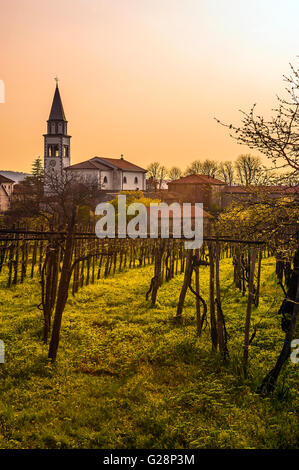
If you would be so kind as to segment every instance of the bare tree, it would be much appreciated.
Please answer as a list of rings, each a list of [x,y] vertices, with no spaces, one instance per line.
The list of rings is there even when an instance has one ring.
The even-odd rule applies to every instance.
[[[68,297],[69,285],[73,269],[78,260],[74,251],[75,230],[77,225],[80,221],[79,208],[85,205],[93,209],[102,198],[99,186],[95,180],[86,180],[67,171],[60,174],[49,172],[46,176],[46,191],[44,195],[40,191],[40,185],[37,179],[32,178],[27,182],[21,199],[17,199],[11,215],[22,214],[22,216],[44,218],[47,222],[47,226],[52,232],[65,233],[64,237],[49,239],[41,278],[42,290],[42,303],[44,314],[44,339],[46,343],[50,333],[52,312],[54,312],[54,318],[48,357],[55,361],[58,349],[62,317]]]
[[[285,340],[275,365],[265,377],[259,389],[260,392],[267,393],[272,391],[282,369],[289,357],[291,349],[290,345],[295,333],[299,310],[298,304],[299,286],[299,251],[298,212],[299,208],[298,199],[293,201],[282,198],[280,202],[271,200],[266,193],[262,203],[255,201],[247,210],[251,209],[252,215],[250,219],[250,230],[254,231],[254,236],[261,236],[269,239],[274,238],[275,242],[279,241],[284,253],[288,250],[293,256],[293,268],[286,284],[287,289],[284,289],[285,297],[279,310],[282,317],[282,328],[285,333]],[[277,97],[278,102],[277,107],[273,109],[273,117],[269,120],[255,114],[255,104],[248,113],[243,112],[242,126],[223,124],[231,130],[231,136],[241,144],[249,146],[249,148],[257,150],[271,160],[275,169],[284,169],[290,174],[298,176],[299,166],[299,69],[295,69],[291,64],[291,76],[283,76],[287,84],[287,98]],[[262,216],[254,228],[253,221],[257,214],[259,205]],[[283,213],[287,213],[286,222],[286,233],[282,233],[282,227]],[[260,223],[264,226],[263,230],[257,228]],[[234,225],[230,223],[230,234]],[[293,222],[291,221],[293,213]]]
[[[173,166],[169,171],[168,176],[170,180],[174,180],[179,179],[182,175],[182,170],[178,167]]]
[[[63,249],[63,255],[61,272],[57,288],[57,292],[53,325],[48,356],[52,361],[56,360],[59,342],[62,317],[68,297],[69,287],[71,277],[74,267],[78,260],[74,258],[74,233],[78,219],[78,210],[81,205],[90,205],[93,209],[101,197],[100,189],[95,179],[85,180],[81,177],[76,176],[70,172],[66,172],[62,176],[55,173],[47,175],[47,186],[49,195],[45,199],[45,208],[51,211],[55,211],[59,229],[64,228],[66,231],[65,243]]]
[[[218,169],[218,164],[217,162],[213,160],[205,159],[202,163],[200,160],[196,160],[192,162],[190,166],[186,168],[185,175],[200,174],[209,175],[207,176],[215,177],[217,173]]]
[[[163,181],[167,176],[168,171],[165,166],[159,164],[161,163],[157,162],[153,162],[148,166],[147,171],[147,176],[151,178],[157,183],[157,186],[160,190],[161,188]]]
[[[154,179],[154,180],[158,180],[159,178],[160,167],[160,163],[158,162],[152,162],[147,168],[147,177],[150,178],[150,177]]]
[[[239,183],[246,186],[258,183],[259,178],[262,171],[262,167],[260,158],[249,154],[241,154],[237,159],[235,163],[235,167]]]
[[[273,116],[269,120],[261,116],[256,114],[256,103],[252,106],[249,112],[240,111],[243,116],[241,126],[236,126],[232,124],[225,124],[216,119],[221,124],[229,128],[231,133],[230,135],[240,143],[260,152],[272,161],[274,168],[285,168],[298,174],[299,168],[299,67],[296,68],[290,64],[291,71],[289,76],[282,76],[287,85],[286,90],[286,97],[281,97],[277,96],[277,105],[273,110]]]
[[[230,185],[234,183],[235,172],[233,163],[230,161],[219,162],[218,173],[219,177],[224,180],[224,182]]]
[[[159,171],[159,189],[163,188],[162,187],[163,180],[167,177],[168,170],[167,169],[165,166],[160,166]]]
[[[207,175],[212,177],[215,178],[218,172],[218,168],[219,166],[217,162],[213,160],[207,159],[201,164],[201,174]]]
[[[197,160],[194,160],[186,169],[185,174],[186,176],[196,174],[200,174],[201,172],[202,165],[201,161]]]
[[[59,229],[68,229],[69,225],[78,222],[78,209],[80,206],[87,205],[93,210],[97,204],[102,200],[102,195],[101,188],[97,181],[94,177],[87,178],[68,171],[66,171],[61,175],[55,172],[48,174],[46,180],[46,190],[41,207],[42,210],[47,211],[51,214],[55,214],[55,219]]]

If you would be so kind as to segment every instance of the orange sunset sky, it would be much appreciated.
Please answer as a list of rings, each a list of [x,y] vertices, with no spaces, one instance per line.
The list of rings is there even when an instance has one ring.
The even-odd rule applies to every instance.
[[[284,86],[281,75],[289,73],[289,62],[295,62],[299,50],[298,43],[299,0],[12,0],[0,0],[0,78],[5,84],[5,103],[0,104],[0,170],[29,171],[34,157],[43,156],[43,138],[55,87],[54,77],[58,75],[61,94],[72,140],[71,145],[72,164],[95,156],[118,157],[123,153],[127,159],[143,167],[156,160],[168,167],[177,165],[183,168],[195,159],[210,158],[218,160],[233,159],[248,149],[240,147],[229,137],[228,132],[214,121],[214,116],[229,122],[239,122],[239,108],[246,110],[256,101],[261,112],[266,113],[275,103],[275,94],[283,92]]]

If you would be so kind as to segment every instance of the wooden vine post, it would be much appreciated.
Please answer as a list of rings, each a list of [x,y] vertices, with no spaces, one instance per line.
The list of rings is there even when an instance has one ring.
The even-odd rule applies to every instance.
[[[244,376],[247,377],[248,362],[249,348],[249,341],[250,327],[251,317],[252,305],[254,301],[254,278],[256,258],[257,252],[254,246],[251,251],[250,262],[249,276],[248,285],[248,294],[247,307],[245,325],[245,330],[244,343],[243,350],[244,348],[243,357],[243,366]]]
[[[193,267],[193,251],[194,250],[191,249],[187,250],[186,265],[185,273],[182,288],[180,293],[179,300],[177,308],[177,312],[175,318],[177,321],[181,322],[182,320],[182,313],[185,299],[188,288],[191,282]]]
[[[211,333],[212,349],[217,351],[218,337],[216,320],[215,311],[215,265],[214,248],[212,243],[209,243],[208,246],[209,251],[210,269],[210,317]]]
[[[226,347],[224,337],[224,329],[223,314],[221,305],[220,282],[219,266],[220,258],[220,246],[217,242],[215,253],[215,258],[216,290],[216,294],[217,316],[217,331],[219,350],[223,355],[226,351]]]
[[[195,252],[196,265],[195,270],[195,290],[197,295],[196,298],[196,315],[197,335],[199,336],[201,335],[202,325],[201,318],[200,301],[199,297],[200,291],[199,270],[199,249],[196,249]]]
[[[153,307],[156,303],[157,293],[161,283],[161,271],[162,259],[164,251],[165,240],[162,239],[157,242],[155,253],[155,261],[154,276],[152,280],[152,293],[151,297],[152,305]]]
[[[64,255],[60,279],[59,281],[53,326],[51,339],[49,349],[48,357],[54,361],[56,360],[57,353],[59,342],[60,332],[61,326],[62,316],[66,303],[68,296],[69,287],[72,271],[72,267],[73,247],[74,243],[72,235],[70,230],[66,238]]]
[[[47,343],[50,332],[51,326],[51,318],[55,305],[58,281],[59,265],[59,245],[55,242],[50,242],[47,247],[47,251],[41,276],[42,296],[42,304],[44,316],[44,320],[43,339],[44,343]]]
[[[257,308],[259,304],[260,288],[261,272],[262,254],[262,250],[261,248],[259,249],[258,262],[257,280],[257,284],[255,298],[255,305]]]

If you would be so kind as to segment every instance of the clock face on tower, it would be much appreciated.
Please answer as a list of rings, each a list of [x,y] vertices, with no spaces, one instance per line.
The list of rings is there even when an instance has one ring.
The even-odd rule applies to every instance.
[[[52,167],[56,166],[56,161],[54,160],[50,160],[49,165],[50,163],[51,168]]]

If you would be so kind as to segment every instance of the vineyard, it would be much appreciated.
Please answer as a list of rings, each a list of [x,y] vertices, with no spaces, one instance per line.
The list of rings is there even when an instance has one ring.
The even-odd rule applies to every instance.
[[[289,329],[285,328],[288,303],[285,299],[297,293],[283,291],[285,285],[292,286],[292,261],[275,258],[272,248],[262,241],[243,240],[216,236],[207,238],[199,250],[184,250],[184,239],[97,239],[89,227],[79,227],[73,233],[22,228],[0,229],[0,280],[2,317],[1,336],[6,346],[6,360],[0,371],[6,404],[0,414],[2,447],[114,447],[142,446],[205,447],[277,447],[278,438],[281,446],[296,446],[293,428],[295,421],[295,365],[290,363],[282,370],[281,355],[284,350]],[[20,430],[18,409],[24,407],[24,400],[30,403],[24,418],[24,432]],[[252,423],[247,432],[240,419]],[[42,426],[41,438],[36,435],[36,426]],[[253,416],[248,416],[247,406],[254,407]],[[60,405],[54,398],[56,393],[63,398]],[[270,399],[264,398],[277,385]],[[83,394],[76,392],[77,387],[83,387]],[[235,418],[242,428],[237,432]],[[187,431],[189,420],[192,427]]]

